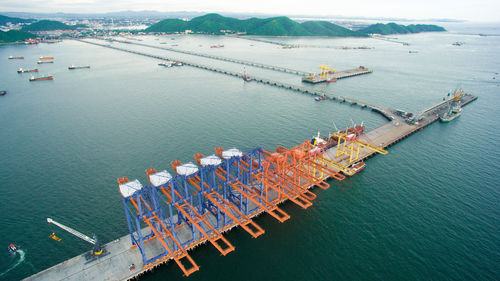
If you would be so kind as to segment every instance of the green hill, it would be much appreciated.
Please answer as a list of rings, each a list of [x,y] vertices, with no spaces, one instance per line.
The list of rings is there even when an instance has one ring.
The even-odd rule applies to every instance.
[[[406,34],[410,33],[431,32],[435,32],[446,31],[444,28],[436,25],[427,25],[419,24],[415,25],[413,24],[407,26],[394,23],[382,24],[383,23],[378,23],[369,26],[365,28],[359,30],[359,32],[370,34],[380,34],[384,35],[395,34]]]
[[[318,36],[367,36],[359,32],[350,30],[334,24],[324,21],[308,21],[301,24],[307,31]]]
[[[22,28],[24,29],[21,30],[28,31],[42,31],[63,30],[74,30],[81,27],[86,27],[82,25],[67,25],[63,23],[58,21],[48,20],[40,20]]]
[[[189,21],[184,21],[177,19],[169,19],[163,20],[153,25],[146,29],[147,32],[165,32],[169,33],[178,32],[183,32],[186,30],[191,30],[198,33],[221,34],[228,30],[235,32],[245,32],[249,35],[286,36],[365,36],[365,35],[339,26],[328,22],[306,22],[301,24],[292,20],[287,17],[276,17],[263,19],[257,18],[252,18],[245,20],[240,20],[235,18],[225,17],[218,14],[209,14],[194,18]]]
[[[6,32],[0,31],[0,43],[22,42],[26,39],[32,38],[36,38],[36,35],[32,34],[32,33],[16,30],[11,30]]]
[[[6,25],[6,24],[10,22],[10,23],[14,24],[23,23],[29,23],[34,21],[36,20],[30,19],[25,19],[13,17],[3,16],[5,15],[0,15],[0,26]]]

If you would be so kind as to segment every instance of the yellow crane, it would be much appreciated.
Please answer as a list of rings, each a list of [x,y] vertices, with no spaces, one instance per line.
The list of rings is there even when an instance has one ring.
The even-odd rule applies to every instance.
[[[323,65],[321,65],[318,67],[322,70],[321,71],[320,77],[324,79],[327,79],[328,74],[332,73],[336,71],[333,67],[327,64]]]
[[[338,142],[337,146],[336,155],[335,157],[337,158],[343,155],[349,155],[349,165],[355,161],[359,158],[359,152],[361,147],[363,147],[379,153],[385,155],[389,152],[382,148],[359,140],[359,136],[355,134],[351,133],[352,134],[344,133],[332,133],[332,135],[338,138]]]

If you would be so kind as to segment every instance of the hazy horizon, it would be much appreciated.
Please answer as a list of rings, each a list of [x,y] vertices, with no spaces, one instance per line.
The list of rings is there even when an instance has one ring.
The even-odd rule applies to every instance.
[[[489,0],[459,3],[449,0],[439,0],[435,1],[427,0],[411,3],[402,3],[396,0],[386,0],[381,3],[365,0],[356,0],[344,3],[333,3],[329,1],[319,0],[312,5],[308,3],[292,3],[288,1],[278,0],[272,2],[261,0],[252,0],[251,5],[246,1],[237,1],[223,0],[203,2],[188,0],[182,2],[154,0],[137,1],[129,0],[120,1],[114,0],[49,0],[45,1],[37,0],[27,0],[20,2],[16,0],[3,0],[0,6],[0,12],[39,13],[64,13],[87,14],[112,13],[125,11],[138,12],[144,11],[166,13],[184,12],[213,13],[269,14],[278,15],[329,18],[337,17],[342,18],[362,18],[414,20],[461,20],[477,22],[500,22],[496,11],[500,10],[500,2]]]

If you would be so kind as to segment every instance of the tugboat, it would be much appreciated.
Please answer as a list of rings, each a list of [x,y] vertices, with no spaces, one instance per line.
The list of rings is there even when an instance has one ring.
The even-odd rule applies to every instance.
[[[4,90],[3,90],[1,91],[0,92],[0,96],[2,96],[6,94],[8,92]]]
[[[37,77],[31,76],[29,79],[30,82],[34,81],[49,80],[53,80],[53,76],[51,75],[45,75],[47,76],[43,76]]]
[[[12,242],[8,247],[9,252],[12,254],[13,254],[18,251],[18,249]]]
[[[319,101],[326,100],[329,98],[324,95],[320,97],[315,97],[315,99],[314,97],[315,101]]]
[[[163,63],[160,63],[157,65],[167,67],[172,67],[172,62],[168,61],[167,61]]]
[[[90,67],[89,65],[83,66],[77,66],[71,65],[67,68],[71,70],[74,69],[79,69],[90,68]]]
[[[38,72],[38,69],[34,69],[28,70],[20,68],[17,70],[17,73],[22,74],[20,73],[34,72]]]
[[[352,165],[351,168],[355,173],[356,174],[361,172],[366,166],[365,162],[363,161],[359,161],[361,162],[357,162]]]

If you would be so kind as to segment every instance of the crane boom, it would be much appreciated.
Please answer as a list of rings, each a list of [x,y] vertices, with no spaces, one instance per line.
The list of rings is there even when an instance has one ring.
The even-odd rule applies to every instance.
[[[47,218],[47,222],[53,224],[70,233],[77,237],[86,241],[94,245],[96,245],[97,241],[69,227],[55,221],[50,218]]]

